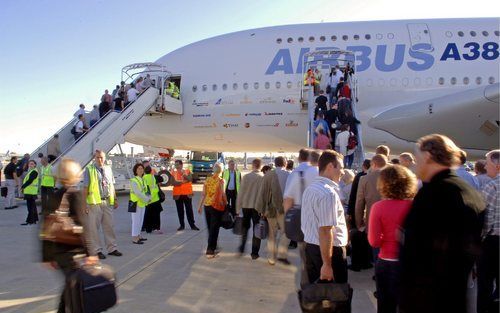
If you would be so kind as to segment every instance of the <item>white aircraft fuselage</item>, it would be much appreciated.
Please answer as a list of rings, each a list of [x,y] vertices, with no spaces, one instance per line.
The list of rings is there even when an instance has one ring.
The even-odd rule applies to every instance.
[[[315,50],[336,48],[355,52],[358,95],[357,117],[361,120],[364,148],[371,149],[380,144],[388,144],[395,152],[412,151],[418,135],[438,132],[448,135],[475,156],[485,155],[483,151],[498,147],[498,90],[493,90],[490,99],[477,99],[471,96],[471,103],[462,103],[454,112],[453,103],[445,103],[454,95],[468,90],[479,89],[478,94],[486,94],[485,88],[498,86],[499,72],[499,18],[484,18],[480,19],[452,19],[329,23],[281,26],[241,31],[196,42],[169,53],[155,62],[163,64],[173,73],[181,76],[182,115],[169,114],[143,118],[125,138],[131,143],[187,150],[243,152],[295,151],[307,145],[308,112],[302,109],[299,99],[302,86],[302,60],[305,53]],[[328,70],[323,70],[322,88],[328,80]],[[443,107],[453,113],[449,122],[441,122],[448,114]],[[479,117],[472,117],[468,112],[476,107]],[[481,131],[484,122],[490,127],[487,132]],[[437,102],[433,112],[432,99],[442,99]]]

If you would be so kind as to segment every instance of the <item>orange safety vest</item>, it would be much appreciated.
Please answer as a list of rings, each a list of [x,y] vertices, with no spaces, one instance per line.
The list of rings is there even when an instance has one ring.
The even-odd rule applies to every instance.
[[[193,195],[192,182],[187,182],[185,183],[184,183],[179,186],[174,186],[173,189],[173,196],[188,195]],[[184,180],[183,179],[183,174],[189,175],[190,173],[189,169],[185,169],[180,172],[176,170],[172,170],[171,173],[175,180],[180,181]]]

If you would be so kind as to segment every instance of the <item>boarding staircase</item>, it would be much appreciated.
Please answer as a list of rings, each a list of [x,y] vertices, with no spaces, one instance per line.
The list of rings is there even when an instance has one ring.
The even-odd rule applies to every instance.
[[[86,166],[93,158],[96,150],[100,150],[106,153],[110,151],[115,146],[125,142],[125,137],[130,130],[146,115],[171,114],[183,114],[181,99],[175,99],[170,96],[163,93],[163,82],[168,75],[162,76],[156,76],[158,84],[143,91],[136,100],[130,103],[121,111],[109,111],[103,116],[93,125],[79,138],[75,141],[74,136],[71,132],[72,127],[77,123],[77,119],[73,118],[64,126],[58,131],[61,153],[53,163],[54,170],[63,158],[71,158],[77,162],[82,166]],[[47,147],[54,134],[50,138],[34,151],[32,155],[37,155],[40,153],[47,156]],[[154,63],[142,63],[142,67],[146,64],[150,67]],[[85,120],[89,120],[88,112]],[[141,67],[136,64],[136,69]],[[157,68],[154,73],[158,73]]]

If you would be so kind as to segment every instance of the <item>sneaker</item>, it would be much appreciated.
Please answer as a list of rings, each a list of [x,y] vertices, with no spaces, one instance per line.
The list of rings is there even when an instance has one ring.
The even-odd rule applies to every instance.
[[[286,265],[290,265],[292,263],[286,258],[278,258],[277,261],[281,263]]]
[[[181,226],[176,230],[179,231],[183,231],[185,228],[182,226]]]
[[[100,259],[106,259],[106,257],[102,252],[98,252],[97,255],[99,258]]]
[[[110,255],[111,255],[119,257],[123,255],[122,253],[117,250],[115,250],[107,254]]]
[[[268,259],[268,263],[273,266],[274,266],[276,262],[274,260],[270,259]]]

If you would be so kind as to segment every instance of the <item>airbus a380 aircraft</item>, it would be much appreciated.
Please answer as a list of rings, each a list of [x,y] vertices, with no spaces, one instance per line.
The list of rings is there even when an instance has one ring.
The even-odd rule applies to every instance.
[[[301,108],[300,97],[304,54],[314,50],[336,48],[356,53],[356,70],[358,94],[357,115],[362,123],[363,143],[369,150],[380,144],[388,144],[395,152],[413,149],[413,144],[420,136],[436,132],[448,135],[472,155],[482,156],[486,150],[499,147],[499,18],[449,19],[308,24],[271,27],[237,32],[200,41],[175,50],[155,62],[162,64],[179,78],[184,114],[144,117],[126,137],[127,141],[139,144],[189,150],[236,151],[296,151],[307,144],[308,114]],[[323,81],[327,78],[328,70],[324,70]]]

